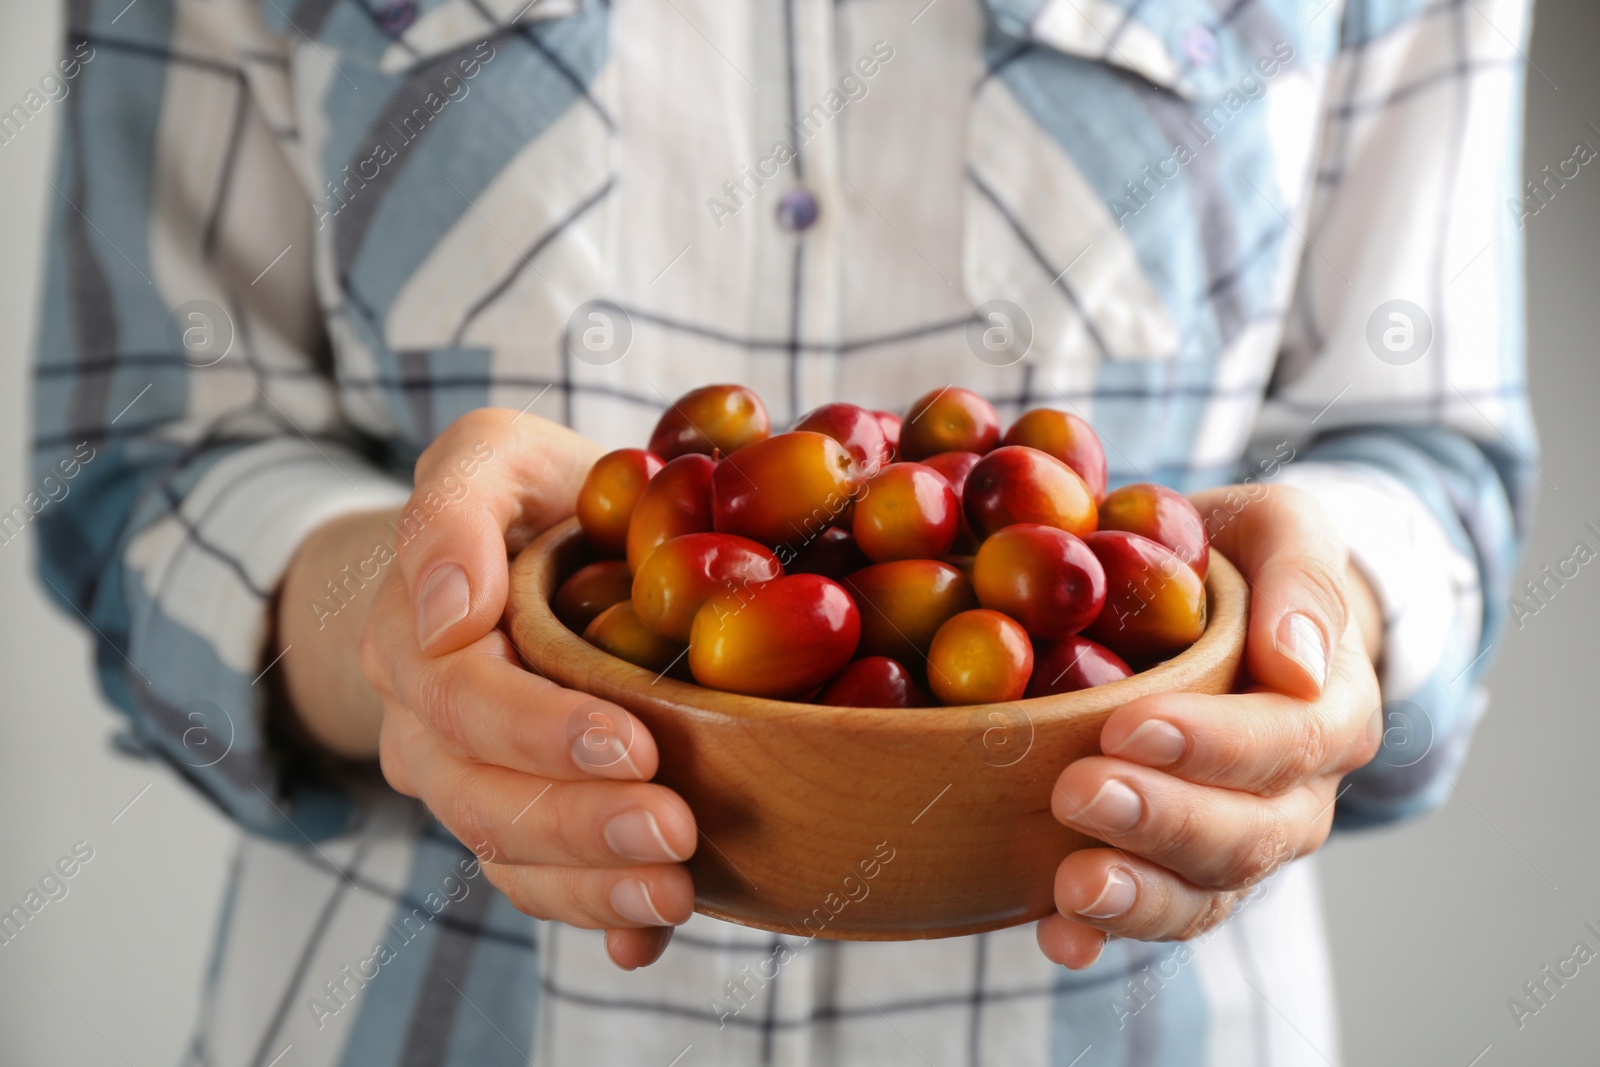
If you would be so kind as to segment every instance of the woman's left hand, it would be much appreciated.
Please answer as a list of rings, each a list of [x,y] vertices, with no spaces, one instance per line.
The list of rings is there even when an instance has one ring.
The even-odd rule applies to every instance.
[[[1318,849],[1329,833],[1341,779],[1374,757],[1381,739],[1381,702],[1372,662],[1381,638],[1381,619],[1374,599],[1317,500],[1298,489],[1256,486],[1210,490],[1192,498],[1212,533],[1212,547],[1235,563],[1253,588],[1245,664],[1252,686],[1233,695],[1159,694],[1134,701],[1113,712],[1100,733],[1102,755],[1074,761],[1059,777],[1051,800],[1056,819],[1113,847],[1078,850],[1061,863],[1054,882],[1057,913],[1038,923],[1037,939],[1047,958],[1075,969],[1094,963],[1109,935],[1145,940],[1188,940],[1223,922],[1244,892],[1287,862]]]

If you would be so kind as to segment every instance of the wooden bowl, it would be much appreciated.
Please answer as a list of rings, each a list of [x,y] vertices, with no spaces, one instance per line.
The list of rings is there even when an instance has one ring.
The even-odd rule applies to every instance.
[[[1058,823],[1051,815],[1051,792],[1060,773],[1074,759],[1099,753],[1098,732],[1113,709],[1139,696],[1164,691],[1229,692],[1235,684],[1245,637],[1248,597],[1244,579],[1220,554],[1212,553],[1208,577],[1209,627],[1199,641],[1177,657],[1125,680],[1079,692],[1000,704],[910,710],[839,708],[749,697],[660,677],[591,646],[557,620],[548,603],[562,579],[590,558],[575,519],[551,528],[513,561],[506,619],[512,639],[533,669],[555,682],[614,702],[633,712],[651,731],[660,752],[658,780],[685,798],[698,822],[701,840],[688,865],[696,887],[697,912],[768,931],[850,940],[904,940],[962,935],[1024,923],[1053,912],[1054,870],[1068,852],[1098,843]]]

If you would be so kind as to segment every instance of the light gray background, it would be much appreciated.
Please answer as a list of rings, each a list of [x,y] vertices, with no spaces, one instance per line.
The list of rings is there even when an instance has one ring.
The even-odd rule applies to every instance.
[[[1443,812],[1401,829],[1335,841],[1322,857],[1348,1064],[1429,1067],[1595,1064],[1600,963],[1589,965],[1519,1031],[1506,1002],[1583,938],[1600,948],[1582,924],[1600,920],[1600,851],[1593,842],[1600,789],[1600,714],[1594,703],[1600,567],[1586,567],[1543,611],[1504,637],[1490,681],[1494,699],[1456,796]],[[0,1064],[177,1064],[188,1037],[233,836],[228,826],[168,773],[110,754],[107,741],[115,722],[89,681],[90,643],[80,628],[46,605],[32,570],[32,544],[0,544],[0,906],[8,910],[78,840],[91,844],[95,857],[11,944],[0,946]],[[1600,361],[1595,358],[1600,325],[1600,168],[1590,163],[1528,227],[1532,383],[1547,479],[1524,574],[1569,554],[1586,521],[1600,522]],[[55,194],[45,182],[60,106],[52,105],[0,154],[0,511],[26,493],[27,367],[38,289],[43,207]],[[1567,159],[1579,139],[1599,147],[1600,69],[1594,58],[1600,11],[1594,0],[1545,0],[1539,7],[1530,59],[1527,170]],[[0,9],[0,107],[16,102],[53,63],[60,13],[50,0],[9,0]]]

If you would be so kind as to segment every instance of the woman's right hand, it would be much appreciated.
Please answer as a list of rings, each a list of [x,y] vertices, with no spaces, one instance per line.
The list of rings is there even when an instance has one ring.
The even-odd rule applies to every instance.
[[[599,448],[556,423],[499,409],[482,409],[461,417],[441,434],[418,460],[414,493],[398,523],[396,556],[378,590],[360,637],[360,669],[383,703],[378,748],[382,771],[393,789],[422,800],[441,823],[478,855],[488,879],[521,910],[535,917],[606,930],[606,949],[615,963],[628,969],[652,963],[664,949],[674,925],[686,921],[693,908],[693,885],[681,862],[694,852],[698,836],[692,813],[675,793],[649,781],[657,770],[658,750],[643,724],[617,705],[557,685],[525,669],[509,639],[497,628],[508,598],[508,558],[541,531],[572,514],[576,493]]]

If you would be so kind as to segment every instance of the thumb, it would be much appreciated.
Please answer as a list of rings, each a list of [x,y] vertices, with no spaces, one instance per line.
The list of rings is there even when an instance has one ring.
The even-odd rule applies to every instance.
[[[1327,681],[1334,649],[1344,631],[1348,614],[1345,586],[1348,551],[1319,502],[1311,494],[1290,486],[1226,487],[1204,491],[1191,498],[1203,518],[1213,546],[1238,567],[1253,591],[1245,657],[1248,670],[1256,681],[1286,695],[1307,699],[1319,698]]]
[[[431,656],[457,650],[483,637],[498,624],[505,607],[508,589],[508,556],[545,529],[572,513],[577,492],[600,447],[549,420],[501,409],[479,409],[457,419],[430,444],[417,461],[414,492],[395,524],[396,552],[415,616],[419,647]]]

